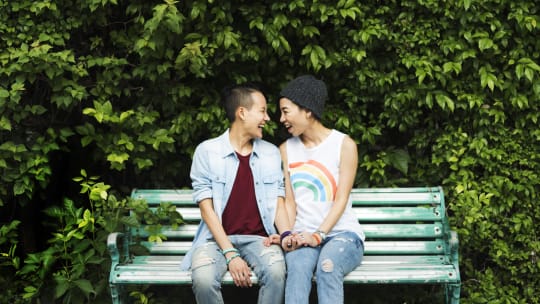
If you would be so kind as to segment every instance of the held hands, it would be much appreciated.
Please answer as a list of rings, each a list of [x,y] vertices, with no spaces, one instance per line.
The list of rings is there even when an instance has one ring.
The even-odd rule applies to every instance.
[[[268,237],[264,238],[263,242],[264,246],[269,247],[270,245],[275,244],[280,245],[280,235],[277,234],[273,234]]]
[[[303,231],[305,232],[296,232],[288,234],[282,238],[281,245],[284,251],[288,252],[297,249],[301,247],[305,247],[309,246],[312,247],[316,247],[320,245],[320,241],[311,233]]]

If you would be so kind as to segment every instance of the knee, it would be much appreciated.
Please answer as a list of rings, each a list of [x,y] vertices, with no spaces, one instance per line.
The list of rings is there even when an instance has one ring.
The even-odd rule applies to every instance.
[[[280,260],[282,261],[277,262],[269,267],[267,270],[269,279],[273,281],[279,281],[281,282],[285,280],[286,274],[286,269],[284,260]]]
[[[221,283],[218,279],[217,271],[218,273],[216,262],[214,259],[207,256],[199,257],[193,260],[192,267],[192,271],[191,275],[194,289],[205,290],[214,289],[220,287]]]
[[[335,265],[334,261],[330,258],[326,258],[319,262],[317,266],[316,271],[316,276],[322,280],[331,279],[329,280],[341,279],[344,277],[344,273],[340,267],[336,265]]]
[[[213,272],[205,271],[201,268],[197,268],[192,271],[192,289],[200,292],[204,292],[212,290],[216,290],[221,288],[221,282],[216,279],[216,276],[211,273]]]
[[[286,276],[286,271],[285,260],[283,255],[280,249],[278,250],[268,250],[262,253],[268,256],[265,260],[267,264],[264,268],[265,275],[264,273],[265,280],[276,281],[283,282]]]

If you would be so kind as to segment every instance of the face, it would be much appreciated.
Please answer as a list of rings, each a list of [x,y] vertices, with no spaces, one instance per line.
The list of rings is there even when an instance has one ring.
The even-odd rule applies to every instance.
[[[263,138],[263,129],[266,123],[270,120],[269,116],[267,112],[267,103],[264,95],[259,92],[251,93],[251,96],[253,103],[250,109],[244,108],[244,118],[246,131],[250,134],[252,138]]]
[[[289,133],[293,136],[297,136],[303,133],[303,132],[307,127],[309,122],[308,117],[310,114],[309,112],[301,108],[297,105],[287,98],[280,98],[280,110],[281,112],[280,121],[286,128]]]

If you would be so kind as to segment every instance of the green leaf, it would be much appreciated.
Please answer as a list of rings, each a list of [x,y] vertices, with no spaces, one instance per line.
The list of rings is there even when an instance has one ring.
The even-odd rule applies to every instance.
[[[8,92],[6,89],[0,88],[0,98],[6,98],[10,96],[9,90]]]
[[[61,297],[66,293],[70,286],[69,287],[69,283],[68,279],[63,276],[57,276],[54,278],[56,283],[54,290],[54,297],[55,299],[59,299]]]
[[[11,131],[12,130],[12,126],[10,121],[7,117],[3,116],[1,116],[0,119],[0,129],[3,130]]]
[[[95,294],[96,292],[92,285],[92,284],[89,280],[83,279],[77,279],[79,280],[75,280],[74,283],[87,297],[91,294]]]

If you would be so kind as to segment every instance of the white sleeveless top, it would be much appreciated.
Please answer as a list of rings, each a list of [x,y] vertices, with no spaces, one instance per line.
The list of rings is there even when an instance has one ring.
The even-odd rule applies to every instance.
[[[316,231],[329,211],[334,201],[339,181],[339,169],[341,149],[345,134],[333,129],[329,136],[318,146],[307,149],[298,137],[289,138],[286,142],[289,174],[297,207],[297,213],[294,230],[299,231]],[[365,235],[352,208],[352,202],[350,196],[344,213],[328,235],[332,236],[341,232],[349,231],[357,233],[361,240],[365,241]]]

